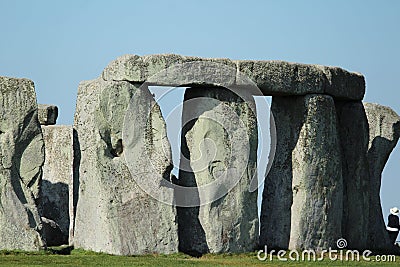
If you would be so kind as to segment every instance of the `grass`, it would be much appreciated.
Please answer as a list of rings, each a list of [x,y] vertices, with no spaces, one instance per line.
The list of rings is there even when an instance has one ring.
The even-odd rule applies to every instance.
[[[376,257],[371,257],[371,262],[361,261],[332,261],[327,258],[319,262],[292,261],[282,262],[274,255],[273,261],[258,261],[256,253],[234,254],[205,255],[200,258],[195,258],[184,254],[162,255],[126,256],[116,256],[77,249],[74,250],[66,248],[51,248],[45,251],[33,252],[11,251],[0,251],[0,266],[399,266],[400,261],[400,257],[396,257],[396,262],[376,262]]]

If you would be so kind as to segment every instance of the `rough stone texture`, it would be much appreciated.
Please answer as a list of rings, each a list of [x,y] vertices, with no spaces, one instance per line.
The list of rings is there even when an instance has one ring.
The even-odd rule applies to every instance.
[[[302,97],[273,97],[272,101],[271,110],[275,123],[275,130],[272,126],[270,130],[271,138],[271,142],[275,141],[276,148],[271,168],[265,179],[260,221],[261,226],[260,233],[260,245],[266,245],[270,248],[279,249],[287,249],[289,244],[291,221],[291,216],[290,212],[293,201],[292,184],[293,177],[292,172],[292,152],[296,144],[302,123],[304,119],[299,107],[302,107],[303,101]]]
[[[347,241],[347,248],[363,250],[367,248],[367,233],[369,230],[370,210],[369,191],[370,193],[369,176],[367,154],[369,139],[369,127],[363,104],[359,101],[353,101],[347,102],[336,101],[336,107],[339,125],[342,160],[343,192],[343,211],[342,230],[343,236]]]
[[[38,115],[39,121],[41,125],[52,125],[56,124],[56,122],[58,115],[58,107],[54,105],[40,104],[38,106]]]
[[[275,120],[277,144],[274,161],[271,169],[266,178],[262,206],[260,244],[271,248],[292,249],[326,249],[330,246],[334,247],[337,239],[341,237],[342,201],[342,189],[341,162],[335,110],[333,99],[326,95],[307,95],[303,97],[274,97],[271,110]]]
[[[362,100],[364,96],[365,92],[365,81],[364,76],[360,73],[349,72],[345,70],[338,67],[319,66],[323,71],[327,80],[325,86],[324,93],[332,96],[339,99]]]
[[[334,102],[330,96],[322,95],[306,95],[304,99],[305,118],[296,145],[292,153],[293,180],[292,184],[293,196],[293,204],[291,210],[291,229],[289,245],[289,249],[325,249],[336,246],[336,241],[341,237],[342,203],[343,187],[341,169],[341,160]]]
[[[126,81],[130,81],[138,83],[148,82],[151,84],[169,86],[173,86],[189,84],[204,84],[204,77],[208,81],[213,81],[213,85],[229,86],[234,85],[236,73],[236,67],[235,63],[228,59],[204,59],[197,57],[192,57],[169,54],[164,55],[149,55],[145,56],[131,55],[124,55],[111,62],[104,70],[102,76],[104,80]],[[199,66],[194,64],[190,64],[190,62],[201,62],[208,63],[199,68]],[[171,69],[166,71],[167,67]]]
[[[74,163],[76,169],[75,175],[79,177],[79,197],[77,204],[74,238],[74,247],[114,254],[123,255],[150,253],[173,253],[178,251],[178,240],[176,216],[176,209],[172,206],[161,203],[151,197],[139,188],[134,178],[161,180],[169,172],[171,157],[159,163],[159,168],[155,171],[149,164],[149,159],[141,154],[136,154],[132,174],[139,177],[132,177],[125,162],[125,151],[145,151],[157,156],[166,137],[166,130],[158,105],[152,112],[150,125],[147,119],[140,118],[140,114],[135,114],[137,121],[147,123],[143,125],[132,125],[133,139],[127,140],[122,140],[122,133],[124,117],[129,102],[134,93],[139,92],[133,97],[142,99],[140,108],[146,109],[148,105],[155,105],[149,91],[144,88],[138,91],[138,86],[124,81],[115,82],[99,79],[82,83],[79,87],[74,126],[77,132],[75,147],[76,151],[81,151]],[[164,135],[164,140],[159,140],[157,134]]]
[[[393,247],[388,239],[388,236],[386,231],[382,213],[380,197],[380,192],[382,176],[382,172],[391,152],[397,144],[400,134],[400,118],[398,114],[388,107],[382,106],[377,104],[365,103],[364,105],[369,125],[369,135],[368,156],[370,179],[370,214],[368,244],[370,249],[384,250]]]
[[[182,154],[189,160],[190,166],[181,159],[181,168],[178,184],[186,186],[194,186],[203,187],[213,182],[212,189],[206,193],[199,190],[199,196],[200,203],[209,203],[196,208],[178,208],[180,239],[180,250],[194,255],[208,252],[215,253],[253,251],[257,245],[258,238],[257,191],[249,192],[250,183],[253,178],[257,179],[256,171],[257,153],[257,127],[255,111],[255,104],[253,98],[243,99],[228,89],[202,88],[188,88],[185,93],[185,99],[183,111]],[[188,121],[193,118],[197,119]]]
[[[236,61],[237,65],[238,71],[246,75],[252,79],[263,92],[266,95],[302,95],[310,93],[323,93],[326,79],[318,65],[313,65],[297,64],[281,61]],[[238,78],[237,83],[242,86],[243,81]]]
[[[72,126],[51,125],[53,126],[42,126],[43,137],[45,144],[45,163],[43,167],[42,192],[40,204],[42,212],[41,216],[53,221],[57,224],[61,233],[55,232],[57,235],[53,237],[47,234],[48,245],[57,245],[68,244],[71,226],[73,225],[73,217],[74,219],[73,209],[73,130]]]
[[[323,94],[328,94],[336,98],[355,100],[362,100],[365,93],[365,83],[364,78],[361,74],[349,72],[337,67],[292,63],[280,61],[259,61],[219,59],[209,59],[168,54],[166,55],[150,55],[146,56],[130,55],[121,56],[109,64],[103,72],[102,77],[106,80],[140,82],[149,82],[150,84],[170,86],[185,85],[219,85],[227,87],[233,85],[241,87],[245,90],[249,84],[249,80],[243,77],[245,75],[254,81],[264,95],[280,96],[285,95],[302,95],[314,93]],[[173,68],[166,71],[164,70],[176,64],[186,64],[182,66]],[[187,64],[191,62],[203,62],[201,66],[194,64]],[[222,69],[218,64],[222,64],[227,67]]]
[[[37,250],[45,245],[41,235],[42,226],[36,204],[38,200],[42,175],[42,168],[44,160],[44,145],[40,126],[37,115],[37,109],[36,96],[33,82],[26,79],[20,79],[0,77],[0,157],[1,161],[0,168],[0,250],[5,249]]]

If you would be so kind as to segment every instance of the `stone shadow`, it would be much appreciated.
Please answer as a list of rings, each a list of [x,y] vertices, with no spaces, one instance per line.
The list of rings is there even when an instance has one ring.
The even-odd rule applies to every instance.
[[[178,227],[179,251],[192,256],[198,257],[209,252],[209,250],[206,239],[205,232],[199,220],[199,216],[200,206],[195,207],[177,207]],[[184,168],[180,167],[179,174],[179,179],[172,179],[172,183],[182,186],[189,187],[197,187],[195,176],[189,164],[185,164]],[[192,120],[182,126],[181,143],[181,156],[185,158],[185,162],[190,162],[190,154],[185,135],[189,131],[190,131],[197,120]],[[193,196],[195,202],[200,203],[199,193]],[[180,195],[179,192],[175,191],[175,198],[186,197]],[[183,162],[181,158],[181,164]],[[186,92],[185,97],[186,99]]]
[[[34,142],[38,142],[36,138],[41,134],[40,126],[37,120],[37,110],[33,110],[25,116],[22,124],[17,132],[18,136],[15,142],[15,151],[12,160],[13,163],[10,169],[11,175],[11,184],[14,192],[21,204],[25,205],[25,210],[27,214],[28,218],[29,227],[33,229],[38,229],[39,219],[37,216],[39,211],[38,206],[38,190],[42,173],[41,167],[30,180],[24,180],[21,174],[21,171],[28,166],[25,166],[32,163],[29,161],[23,161],[22,155],[26,154],[38,157],[44,157],[44,154],[34,154],[38,151],[32,150],[31,144]],[[36,144],[37,146],[42,144]]]
[[[70,238],[69,242],[72,243],[74,235],[75,225],[75,221],[77,209],[79,198],[80,176],[81,153],[79,138],[78,133],[74,128],[73,130],[73,177],[72,194],[73,198],[72,203],[72,212],[73,216],[71,226],[70,233],[71,233],[69,238]]]
[[[44,233],[48,246],[55,246],[68,244],[70,219],[69,210],[69,184],[59,182],[57,183],[52,183],[46,180],[42,180],[41,212]]]
[[[276,151],[270,150],[274,153],[274,157],[270,171],[266,174],[261,207],[260,224],[260,233],[259,246],[263,248],[266,244],[269,249],[284,250],[288,249],[291,229],[291,209],[293,202],[293,194],[292,183],[293,179],[292,152],[296,146],[304,119],[303,113],[299,111],[301,98],[295,97],[272,97],[271,114],[274,118],[275,124],[275,129],[271,128],[271,146],[276,147]]]

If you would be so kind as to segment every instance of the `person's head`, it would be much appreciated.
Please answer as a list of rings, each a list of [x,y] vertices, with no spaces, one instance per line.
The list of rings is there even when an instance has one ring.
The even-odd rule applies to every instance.
[[[400,211],[399,210],[397,207],[394,207],[390,209],[390,213],[394,215],[398,215]]]

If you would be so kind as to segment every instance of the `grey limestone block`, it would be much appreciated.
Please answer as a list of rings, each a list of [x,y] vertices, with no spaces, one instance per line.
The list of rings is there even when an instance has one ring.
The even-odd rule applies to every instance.
[[[293,204],[291,208],[291,230],[289,244],[289,249],[326,249],[336,246],[336,241],[342,237],[341,227],[343,204],[343,189],[341,157],[336,113],[333,98],[326,95],[305,95],[303,104],[304,118],[296,145],[292,153],[292,163],[293,179],[292,183],[293,197]]]
[[[79,198],[77,202],[73,245],[78,248],[120,255],[127,255],[153,253],[174,253],[178,251],[178,241],[176,211],[175,207],[161,202],[146,193],[137,183],[138,179],[150,179],[148,181],[158,181],[169,178],[171,159],[169,144],[166,138],[166,127],[159,108],[146,87],[139,90],[140,85],[122,81],[105,81],[101,79],[83,82],[79,86],[74,125],[76,132],[75,150],[79,151],[75,165],[75,174],[79,181]],[[132,96],[136,102],[139,112],[153,107],[150,117],[144,116],[146,114],[129,114],[132,118],[131,132],[127,141],[123,139],[123,123]],[[161,157],[161,149],[167,150],[167,156]],[[154,166],[150,165],[149,158],[153,159]],[[131,165],[128,169],[127,162]],[[146,157],[147,153],[151,156]]]
[[[271,110],[276,126],[276,149],[271,168],[266,177],[262,203],[261,220],[260,245],[266,245],[270,248],[288,249],[324,249],[335,246],[337,239],[341,238],[341,226],[343,201],[342,196],[343,188],[340,151],[336,112],[332,96],[312,94],[298,97],[273,97]]]
[[[42,176],[42,168],[44,161],[44,142],[38,119],[36,96],[33,82],[27,79],[20,79],[4,77],[0,77],[0,193],[0,250],[6,249],[38,250],[44,247],[45,243],[42,234],[42,225],[37,206]]]
[[[185,93],[182,123],[182,154],[178,184],[184,186],[198,186],[198,195],[191,197],[198,198],[199,205],[192,207],[178,207],[178,212],[180,240],[180,250],[193,255],[200,255],[208,252],[213,253],[234,253],[255,251],[258,241],[257,190],[250,192],[249,188],[253,179],[257,180],[257,126],[254,99],[244,99],[232,90],[211,88],[188,88]]]
[[[39,121],[41,125],[52,125],[56,124],[56,122],[58,115],[58,107],[54,105],[40,104],[38,106],[38,115]]]
[[[338,122],[342,160],[343,192],[343,209],[342,232],[343,236],[347,241],[347,248],[362,250],[368,248],[368,238],[369,224],[371,208],[370,207],[370,189],[369,166],[367,158],[367,154],[369,139],[369,126],[365,110],[361,101],[336,101],[335,104],[338,118]]]
[[[73,163],[74,159],[73,140],[73,127],[68,125],[48,125],[50,126],[41,125],[42,129],[45,146],[45,162],[43,167],[42,192],[40,201],[41,209],[41,216],[56,223],[59,227],[61,234],[57,234],[56,238],[51,238],[52,244],[48,241],[48,245],[59,245],[68,244],[73,228],[74,214],[73,199],[74,201],[73,188],[74,183],[73,178]]]
[[[147,82],[154,85],[173,86],[201,85],[230,87],[234,85],[246,90],[252,85],[257,85],[263,95],[281,96],[315,94],[327,94],[339,99],[362,100],[365,93],[365,81],[363,75],[336,67],[268,60],[237,60],[191,57],[171,54],[141,56],[135,55],[124,55],[111,62],[103,71],[102,76],[104,80],[116,81]]]
[[[368,121],[369,129],[369,136],[368,151],[367,155],[369,167],[370,181],[370,206],[369,223],[368,246],[373,249],[380,250],[387,250],[394,247],[390,243],[383,218],[381,205],[380,194],[382,179],[382,173],[386,163],[391,153],[396,146],[400,135],[400,118],[398,114],[390,108],[385,106],[369,103],[364,103],[364,105]]]

